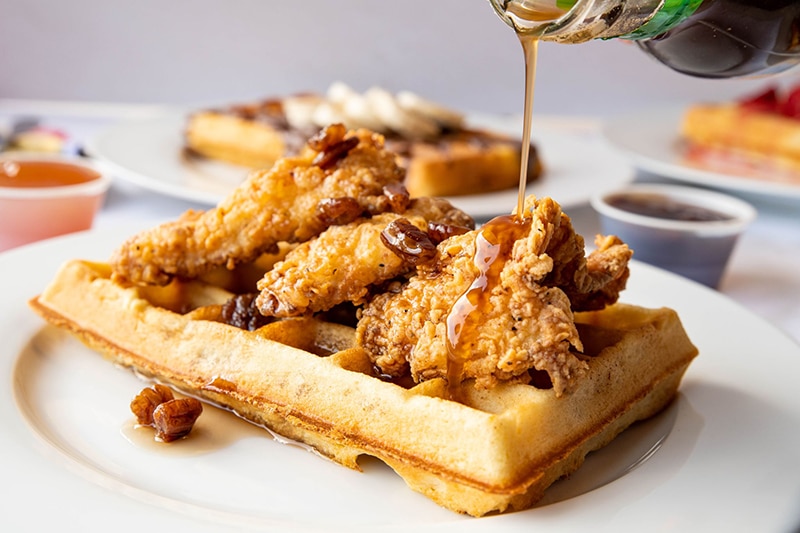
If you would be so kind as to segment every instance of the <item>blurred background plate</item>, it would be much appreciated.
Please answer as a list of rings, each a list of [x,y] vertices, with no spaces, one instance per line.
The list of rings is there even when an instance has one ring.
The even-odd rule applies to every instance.
[[[88,143],[87,152],[111,165],[119,178],[160,193],[186,200],[215,205],[246,177],[248,168],[187,156],[183,150],[183,131],[186,121],[186,112],[177,110],[145,119],[120,122],[103,132]],[[626,159],[600,140],[590,139],[554,128],[552,120],[534,127],[533,138],[545,167],[543,177],[527,187],[528,194],[552,197],[565,208],[584,204],[595,194],[633,181],[633,169]],[[510,189],[494,193],[450,198],[454,204],[479,219],[509,213],[516,207],[517,189]],[[469,118],[469,124],[518,137],[521,133],[521,121],[513,118],[483,115]]]
[[[629,157],[635,166],[642,170],[665,177],[698,185],[760,195],[778,199],[800,200],[800,180],[796,182],[775,181],[771,176],[754,171],[748,176],[732,174],[690,166],[684,159],[680,130],[680,122],[686,107],[664,107],[620,116],[607,122],[603,131],[605,137],[611,144]]]

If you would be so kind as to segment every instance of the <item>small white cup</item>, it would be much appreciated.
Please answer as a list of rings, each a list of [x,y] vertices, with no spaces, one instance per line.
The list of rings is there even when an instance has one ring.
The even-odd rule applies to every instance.
[[[591,205],[600,215],[602,233],[616,235],[630,246],[636,259],[671,271],[713,288],[718,287],[738,238],[756,217],[756,210],[749,204],[737,198],[717,192],[686,186],[667,184],[636,184],[606,192],[591,199]],[[663,213],[643,213],[631,208],[631,202],[635,205],[647,204],[651,206],[665,203],[667,211],[712,212],[720,216],[718,220],[687,220],[670,218]]]
[[[30,162],[46,162],[70,165],[93,171],[97,175],[93,179],[81,183],[55,186],[26,186],[23,179],[18,186],[0,186],[0,251],[43,239],[88,229],[92,226],[96,213],[101,207],[111,182],[110,176],[99,163],[82,157],[57,154],[9,153],[0,154],[0,165]]]

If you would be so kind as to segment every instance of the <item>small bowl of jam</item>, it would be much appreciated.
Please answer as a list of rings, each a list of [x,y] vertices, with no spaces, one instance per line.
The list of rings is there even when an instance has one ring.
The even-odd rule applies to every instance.
[[[92,226],[96,214],[102,204],[111,182],[110,176],[94,161],[76,156],[17,153],[0,153],[0,251],[47,238],[88,229]]]
[[[726,194],[692,187],[668,184],[634,184],[618,190],[610,191],[592,198],[591,204],[599,214],[603,233],[616,235],[630,246],[636,259],[676,273],[713,288],[718,287],[732,252],[739,237],[756,217],[756,211],[750,204]]]

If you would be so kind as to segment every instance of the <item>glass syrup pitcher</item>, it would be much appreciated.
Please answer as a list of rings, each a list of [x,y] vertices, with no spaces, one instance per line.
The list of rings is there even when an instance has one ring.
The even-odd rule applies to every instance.
[[[620,38],[635,41],[645,52],[678,72],[704,78],[725,78],[771,74],[785,70],[800,63],[800,0],[489,0],[496,13],[519,34],[532,36],[544,41],[567,43],[580,43],[596,39]]]

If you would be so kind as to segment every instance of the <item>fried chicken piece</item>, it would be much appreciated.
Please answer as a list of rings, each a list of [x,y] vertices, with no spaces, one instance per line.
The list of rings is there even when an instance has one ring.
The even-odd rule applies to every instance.
[[[408,208],[400,213],[384,213],[368,219],[360,219],[343,226],[332,226],[318,236],[298,246],[260,280],[257,286],[260,291],[257,303],[262,315],[279,317],[297,316],[310,312],[325,311],[342,302],[363,303],[373,285],[405,274],[413,270],[415,263],[413,255],[401,253],[383,244],[384,234],[393,223],[404,220],[418,230],[421,240],[428,239],[432,252],[436,238],[428,235],[429,225],[433,224],[437,231],[443,226],[462,228],[464,232],[475,227],[473,219],[444,199],[430,198],[418,198],[413,200]]]
[[[143,232],[130,239],[114,252],[110,261],[116,278],[136,283],[165,285],[174,277],[194,278],[220,264],[232,269],[237,264],[251,261],[263,253],[275,248],[279,242],[302,242],[318,234],[337,220],[324,216],[324,201],[347,198],[361,209],[358,214],[388,211],[392,204],[392,195],[384,194],[386,187],[396,186],[403,180],[403,171],[397,166],[394,154],[384,150],[383,137],[366,131],[348,133],[342,125],[332,125],[310,140],[305,151],[300,156],[279,160],[271,169],[256,171],[215,208],[204,212],[189,212],[178,220]]]
[[[586,263],[578,260],[574,251],[583,249],[583,240],[572,228],[570,220],[553,200],[529,197],[523,219],[496,219],[479,230],[451,238],[439,245],[434,261],[417,266],[417,272],[399,292],[378,294],[362,310],[357,330],[357,342],[369,352],[374,363],[383,373],[397,377],[409,372],[416,382],[437,377],[460,380],[474,378],[477,388],[491,387],[499,381],[528,381],[532,370],[546,371],[557,396],[569,390],[586,368],[586,363],[572,351],[583,348],[575,325],[571,302],[565,290],[547,283],[548,277],[567,281],[568,289],[575,295],[606,295],[605,286],[621,288],[627,275],[627,262],[616,261],[626,255],[627,247],[612,240],[602,253]]]
[[[553,268],[541,281],[542,285],[558,287],[563,290],[570,300],[573,311],[586,311],[602,309],[618,300],[619,294],[625,287],[629,274],[627,266],[633,254],[632,250],[616,236],[596,236],[595,241],[596,248],[586,257],[584,238],[575,232],[568,216],[563,213],[556,215],[552,210],[558,205],[551,201],[547,203],[550,218],[560,218],[557,224],[544,225],[541,230],[550,233],[545,252],[553,261]],[[543,203],[530,196],[526,201],[526,213]]]
[[[625,288],[629,275],[628,264],[634,252],[616,236],[607,236],[597,235],[595,239],[596,248],[585,258],[582,252],[567,269],[563,268],[558,272],[563,275],[571,271],[572,275],[565,279],[547,278],[544,284],[557,286],[564,290],[571,302],[573,311],[582,311],[599,310],[617,301],[620,293]]]

